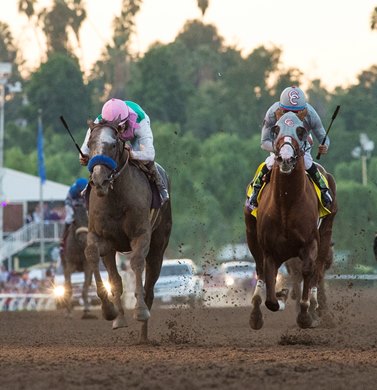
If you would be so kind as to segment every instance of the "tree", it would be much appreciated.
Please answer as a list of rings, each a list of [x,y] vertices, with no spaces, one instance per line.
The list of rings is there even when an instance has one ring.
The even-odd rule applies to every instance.
[[[376,30],[377,28],[377,7],[375,7],[373,11],[372,10],[370,25],[372,30]]]
[[[15,63],[17,55],[17,49],[14,43],[14,40],[8,24],[4,23],[0,21],[0,62],[6,62]]]
[[[20,12],[25,14],[28,19],[34,26],[33,30],[36,31],[38,29],[43,31],[45,35],[47,48],[47,55],[57,52],[67,54],[71,56],[77,56],[76,48],[80,46],[79,32],[82,24],[86,17],[86,12],[84,4],[84,0],[53,0],[52,8],[43,8],[39,13],[35,7],[37,0],[19,0],[18,4],[18,8]]]
[[[174,60],[174,55],[170,46],[154,45],[138,63],[139,73],[138,83],[134,82],[130,90],[130,95],[138,101],[142,102],[142,106],[146,109],[152,120],[156,120],[174,123],[183,123],[185,120],[185,105],[187,97],[183,87],[179,71],[175,65]]]
[[[126,88],[130,77],[129,66],[130,68],[130,39],[135,30],[135,17],[139,10],[143,0],[123,0],[121,12],[120,16],[115,18],[113,25],[114,29],[113,42],[107,45],[102,55],[101,60],[97,61],[92,72],[97,76],[90,79],[96,90],[96,96],[105,100],[109,97],[123,98],[128,95]]]
[[[83,81],[83,77],[77,60],[62,54],[53,54],[31,77],[29,84],[26,86],[26,90],[30,104],[26,113],[27,117],[31,123],[35,124],[36,118],[36,113],[40,107],[43,112],[43,117],[44,127],[53,133],[62,130],[59,118],[61,114],[69,121],[73,134],[82,136],[83,128],[89,116],[89,98],[87,89]]]
[[[209,0],[197,0],[197,2],[198,6],[202,13],[203,18],[204,16],[206,11],[209,5]]]
[[[40,15],[40,17],[43,22],[43,29],[46,35],[47,41],[47,49],[48,53],[53,53],[55,52],[69,54],[74,54],[75,50],[74,51],[75,46],[80,45],[79,32],[82,23],[86,17],[86,12],[81,0],[67,0],[63,1],[59,0],[55,0],[52,9],[49,11],[45,8]],[[71,31],[77,41],[73,44],[69,38]]]

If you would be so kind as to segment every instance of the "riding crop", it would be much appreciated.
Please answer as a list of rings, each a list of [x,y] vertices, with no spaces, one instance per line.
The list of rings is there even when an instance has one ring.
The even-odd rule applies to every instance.
[[[67,123],[63,117],[64,116],[60,116],[60,119],[64,126],[68,132],[75,145],[78,150],[80,154],[84,159],[85,156],[83,152],[82,152],[79,146],[76,142],[69,128]]]
[[[324,145],[326,141],[327,137],[333,122],[335,119],[339,111],[340,107],[340,105],[338,105],[335,110],[332,116],[332,117],[331,121],[327,130],[324,138],[323,139],[321,143],[321,145]],[[316,157],[318,161],[320,158],[320,153],[318,153]]]

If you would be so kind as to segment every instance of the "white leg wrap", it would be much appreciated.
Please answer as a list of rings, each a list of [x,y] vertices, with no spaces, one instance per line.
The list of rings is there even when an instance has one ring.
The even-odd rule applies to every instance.
[[[311,290],[311,298],[313,298],[315,300],[316,304],[316,305],[315,309],[319,308],[318,307],[317,290],[318,291],[317,287],[312,287]]]
[[[255,289],[255,290],[253,295],[256,296],[256,295],[261,296],[262,300],[265,300],[266,296],[266,286],[264,281],[259,279],[258,280]]]
[[[281,301],[283,300],[278,300],[279,306],[279,311],[283,311],[284,310],[286,306],[285,302]]]

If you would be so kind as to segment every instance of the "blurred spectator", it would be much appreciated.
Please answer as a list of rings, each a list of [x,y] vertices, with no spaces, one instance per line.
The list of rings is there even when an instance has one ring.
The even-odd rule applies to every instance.
[[[4,264],[1,264],[0,267],[0,290],[4,288],[6,283],[7,283],[9,275],[9,273],[6,268]]]
[[[25,221],[26,224],[33,222],[33,217],[32,213],[28,213],[26,216]]]
[[[40,223],[42,219],[42,215],[40,209],[40,207],[41,206],[37,205],[34,210],[32,214],[33,221],[36,223]]]

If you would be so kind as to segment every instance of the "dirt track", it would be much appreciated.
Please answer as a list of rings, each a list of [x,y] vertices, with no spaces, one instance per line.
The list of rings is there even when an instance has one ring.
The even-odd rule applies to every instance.
[[[343,287],[337,290],[333,289],[331,303],[336,327],[299,330],[295,323],[294,304],[290,304],[285,312],[272,313],[263,308],[266,315],[264,328],[259,331],[252,331],[248,325],[250,307],[189,309],[153,309],[150,324],[150,335],[153,342],[149,345],[137,345],[139,326],[128,312],[129,328],[111,331],[111,323],[101,320],[80,320],[81,312],[76,312],[73,320],[64,319],[61,312],[34,312],[0,313],[0,336],[1,340],[0,361],[0,389],[217,389],[350,389],[377,389],[377,290]]]

